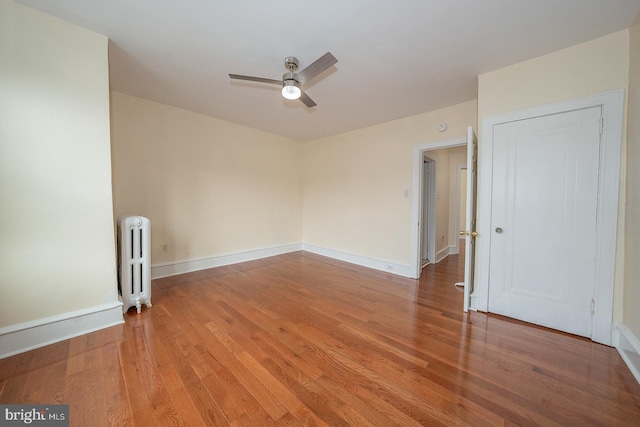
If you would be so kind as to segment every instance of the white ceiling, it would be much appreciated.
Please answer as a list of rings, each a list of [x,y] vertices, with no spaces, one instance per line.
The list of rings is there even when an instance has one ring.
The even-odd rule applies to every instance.
[[[640,0],[294,0],[19,0],[24,4],[109,37],[111,86],[114,90],[304,141],[331,135],[429,111],[477,98],[477,75],[628,28],[640,10]],[[309,109],[300,102],[284,100],[275,85],[230,80],[227,74],[232,73],[279,79],[285,71],[285,56],[298,56],[301,70],[328,50],[340,61],[302,88],[319,106]]]

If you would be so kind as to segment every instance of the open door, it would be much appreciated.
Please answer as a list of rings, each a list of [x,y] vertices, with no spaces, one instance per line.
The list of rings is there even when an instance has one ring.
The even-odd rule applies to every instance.
[[[464,303],[463,308],[464,312],[468,312],[470,303],[470,296],[473,291],[474,278],[475,252],[475,239],[477,235],[476,228],[476,201],[477,179],[477,138],[471,126],[467,128],[467,183],[466,206],[466,218],[465,231],[459,234],[466,236],[465,243],[465,261],[464,282],[455,285],[464,287]]]
[[[422,206],[422,232],[421,239],[422,243],[421,248],[421,268],[430,263],[434,263],[436,258],[436,243],[435,245],[436,228],[436,162],[425,155],[423,159],[423,183]]]

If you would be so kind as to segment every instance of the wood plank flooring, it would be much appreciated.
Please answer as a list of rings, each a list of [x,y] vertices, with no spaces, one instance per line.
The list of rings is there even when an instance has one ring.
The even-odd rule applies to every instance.
[[[565,334],[484,313],[462,313],[462,292],[452,284],[462,279],[463,257],[450,256],[437,265],[427,266],[420,281],[405,279],[301,252],[153,281],[153,309],[127,313],[125,324],[0,360],[0,403],[70,403],[70,423],[74,426],[201,426],[323,425],[386,426],[575,426],[590,425],[609,426],[640,425],[640,388],[615,349]]]

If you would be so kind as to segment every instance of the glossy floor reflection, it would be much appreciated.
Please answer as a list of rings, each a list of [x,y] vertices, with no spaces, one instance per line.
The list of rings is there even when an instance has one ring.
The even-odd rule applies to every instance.
[[[396,425],[520,425],[567,426],[580,425],[636,425],[640,417],[640,387],[615,350],[580,338],[496,316],[462,312],[462,291],[453,284],[462,280],[463,256],[455,255],[426,267],[419,282],[302,252],[157,280],[153,284],[153,309],[126,314],[126,324],[82,336],[0,361],[0,403],[69,403],[72,425],[216,425],[359,425],[389,426]]]

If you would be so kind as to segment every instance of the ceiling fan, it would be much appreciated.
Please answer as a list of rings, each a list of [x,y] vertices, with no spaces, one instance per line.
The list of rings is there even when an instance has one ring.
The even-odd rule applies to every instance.
[[[329,52],[322,56],[298,73],[294,73],[298,68],[298,59],[295,57],[285,57],[285,66],[289,71],[283,75],[282,80],[278,80],[265,78],[233,74],[229,74],[230,79],[234,79],[276,84],[282,86],[282,96],[288,99],[300,99],[306,106],[310,108],[317,105],[300,87],[339,61]]]

